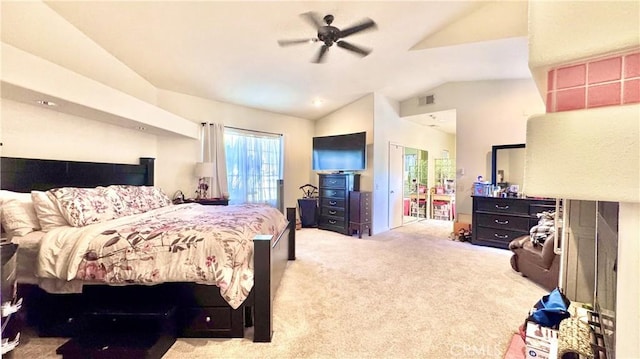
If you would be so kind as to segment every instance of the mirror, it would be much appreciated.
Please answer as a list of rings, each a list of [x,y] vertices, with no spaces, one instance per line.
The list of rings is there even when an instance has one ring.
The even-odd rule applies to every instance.
[[[404,149],[404,209],[405,221],[421,218],[427,218],[428,182],[428,151],[406,147]]]
[[[508,145],[498,145],[492,146],[492,184],[504,188],[510,189],[509,192],[519,192],[522,190],[524,174],[525,154],[525,144],[512,144]]]

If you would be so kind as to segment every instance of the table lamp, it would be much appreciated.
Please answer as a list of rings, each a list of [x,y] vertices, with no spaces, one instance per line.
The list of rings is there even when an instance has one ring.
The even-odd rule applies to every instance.
[[[197,162],[195,168],[195,176],[198,177],[197,196],[198,199],[203,199],[208,197],[207,193],[209,186],[206,179],[212,177],[214,170],[214,162]]]

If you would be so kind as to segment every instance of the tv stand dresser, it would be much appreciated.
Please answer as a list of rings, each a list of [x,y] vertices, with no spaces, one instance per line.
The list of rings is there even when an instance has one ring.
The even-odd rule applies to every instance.
[[[359,191],[360,185],[360,175],[349,173],[338,173],[336,174],[319,174],[319,211],[318,228],[332,231],[348,235],[351,234],[349,222],[350,205],[349,196],[349,191]]]

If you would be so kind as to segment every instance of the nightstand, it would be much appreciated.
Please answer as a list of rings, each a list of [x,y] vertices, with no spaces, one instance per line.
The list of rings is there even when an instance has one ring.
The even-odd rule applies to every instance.
[[[221,205],[225,206],[228,205],[229,201],[228,199],[222,198],[211,198],[207,199],[196,199],[192,200],[192,202],[201,204],[202,205]]]

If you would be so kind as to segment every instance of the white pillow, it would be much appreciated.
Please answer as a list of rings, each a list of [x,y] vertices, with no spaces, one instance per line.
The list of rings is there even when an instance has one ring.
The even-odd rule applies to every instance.
[[[46,232],[54,228],[64,226],[68,226],[69,224],[63,216],[52,198],[54,196],[47,192],[37,191],[32,191],[31,196],[36,214],[42,231]]]
[[[11,199],[18,199],[24,201],[31,201],[31,197],[30,193],[12,192],[14,191],[4,190],[0,190],[0,216],[2,212],[2,205],[3,205],[5,201],[7,201]]]
[[[56,204],[62,215],[71,226],[80,227],[121,217],[126,209],[121,198],[116,194],[114,190],[106,187],[86,188],[64,187],[50,190],[51,198]]]
[[[2,215],[1,221],[3,229],[7,232],[9,238],[16,236],[23,236],[34,231],[40,230],[40,226],[31,197],[27,201],[17,198],[13,198],[3,201],[2,206]]]

